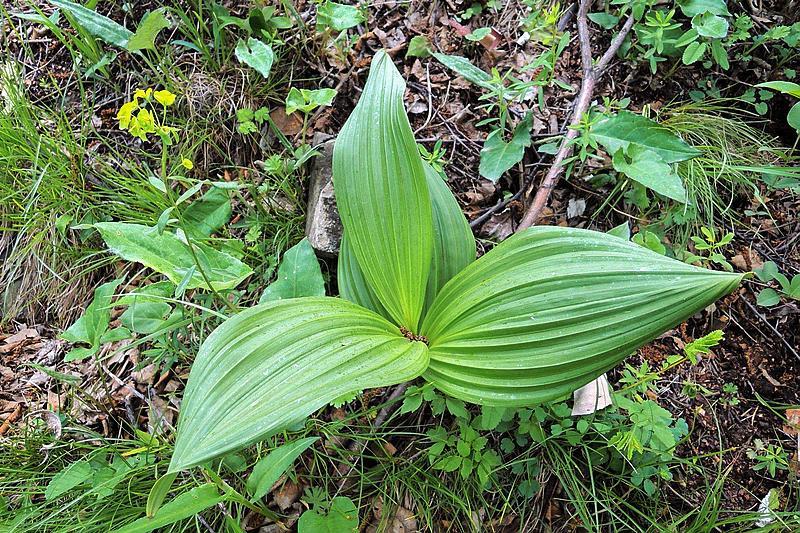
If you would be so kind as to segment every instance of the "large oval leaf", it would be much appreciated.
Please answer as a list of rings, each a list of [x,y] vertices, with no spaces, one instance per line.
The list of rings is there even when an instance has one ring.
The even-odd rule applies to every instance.
[[[424,303],[426,286],[433,247],[433,236],[431,206],[421,159],[403,106],[404,82],[388,55],[380,51],[374,58],[366,85],[357,106],[343,127],[335,144],[333,158],[333,177],[341,219],[356,258],[377,297],[395,322],[413,331],[417,330]]]
[[[354,391],[400,383],[414,378],[423,372],[428,362],[427,347],[419,342],[411,342],[400,334],[398,328],[373,312],[341,299],[318,297],[308,297],[271,302],[253,307],[229,319],[216,329],[204,342],[193,365],[182,402],[176,446],[168,471],[179,471],[262,439],[307,416],[338,397]]]
[[[186,243],[173,234],[167,231],[160,234],[153,228],[144,225],[115,222],[103,222],[94,224],[111,251],[126,260],[140,263],[166,276],[176,285],[180,284],[191,274],[184,288],[189,289],[198,287],[217,290],[231,289],[252,274],[252,269],[234,257],[202,243],[194,243],[194,256]],[[199,262],[199,269],[195,257]]]
[[[584,385],[663,332],[676,325],[736,287],[742,275],[710,271],[678,262],[616,237],[587,230],[553,227],[534,227],[507,240],[457,275],[443,288],[426,317],[421,333],[429,338],[431,363],[424,377],[450,395],[478,404],[504,406],[524,406],[558,398]]]
[[[427,163],[423,162],[432,206],[434,237],[433,255],[426,289],[425,308],[429,307],[441,288],[454,276],[476,259],[476,242],[469,225],[452,193],[436,171]],[[341,242],[337,276],[340,294],[345,298],[388,318],[388,314],[369,285],[354,255],[346,233]]]

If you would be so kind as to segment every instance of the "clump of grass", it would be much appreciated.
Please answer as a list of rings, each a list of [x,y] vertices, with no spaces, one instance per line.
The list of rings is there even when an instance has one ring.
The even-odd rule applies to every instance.
[[[657,119],[664,126],[701,152],[699,156],[678,164],[677,170],[683,181],[692,205],[698,214],[690,231],[696,232],[700,224],[713,227],[720,223],[729,227],[737,225],[741,216],[738,209],[734,209],[737,200],[758,197],[762,175],[800,177],[800,170],[796,166],[796,158],[791,156],[779,143],[777,139],[754,126],[757,116],[734,108],[734,101],[721,99],[686,103],[669,104],[659,109]]]

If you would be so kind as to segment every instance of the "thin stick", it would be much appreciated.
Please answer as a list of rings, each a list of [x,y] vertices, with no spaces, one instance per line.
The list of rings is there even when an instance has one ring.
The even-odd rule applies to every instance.
[[[619,33],[614,38],[608,48],[597,63],[593,65],[587,15],[593,0],[580,0],[577,18],[578,33],[580,45],[583,76],[580,90],[575,102],[574,109],[569,126],[554,160],[552,165],[540,184],[532,201],[526,210],[517,231],[528,228],[538,222],[547,203],[552,190],[556,185],[564,169],[564,161],[572,155],[573,143],[578,134],[577,127],[584,115],[588,111],[597,81],[606,69],[633,25],[634,21],[633,16],[629,15]]]
[[[800,355],[776,328],[743,296],[740,298],[747,306],[764,324],[768,326],[771,331],[775,334],[794,356],[800,360]]]

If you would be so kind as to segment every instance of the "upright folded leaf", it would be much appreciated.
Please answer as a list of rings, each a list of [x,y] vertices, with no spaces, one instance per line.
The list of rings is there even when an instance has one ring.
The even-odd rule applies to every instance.
[[[438,293],[447,282],[476,259],[476,243],[473,233],[452,192],[432,167],[424,162],[425,173],[432,205],[434,238],[433,255],[427,287],[425,308],[429,308]]]
[[[337,194],[337,205],[354,254],[375,294],[395,322],[413,331],[417,329],[424,303],[426,284],[432,255],[433,237],[431,206],[421,159],[403,105],[404,82],[388,55],[380,51],[374,59],[364,91],[355,109],[343,127],[335,144],[333,160],[333,177]]]
[[[454,276],[476,259],[476,243],[469,225],[452,193],[436,171],[428,164],[423,162],[432,206],[434,237],[433,255],[428,279],[425,302],[426,309],[430,306],[439,290]],[[341,242],[337,276],[340,293],[343,297],[388,318],[388,314],[369,285],[354,255],[346,233]]]
[[[420,332],[429,338],[431,363],[424,377],[450,395],[479,404],[503,406],[525,406],[561,397],[594,379],[641,346],[737,287],[742,275],[711,271],[686,265],[610,235],[586,230],[555,227],[534,227],[507,240],[461,272],[443,288],[427,315]]]
[[[372,312],[341,299],[309,297],[271,302],[251,308],[227,320],[210,335],[203,344],[193,365],[182,402],[176,445],[168,471],[173,472],[185,469],[264,438],[307,416],[338,397],[350,392],[404,382],[421,374],[428,364],[427,346],[420,342],[411,342],[400,334],[398,328]]]

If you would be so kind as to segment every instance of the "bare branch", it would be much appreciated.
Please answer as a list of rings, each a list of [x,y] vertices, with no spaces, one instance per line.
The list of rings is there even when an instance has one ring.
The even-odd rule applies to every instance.
[[[548,201],[551,192],[558,182],[564,167],[564,161],[570,157],[572,153],[573,142],[579,133],[576,128],[589,108],[596,83],[606,69],[632,27],[634,22],[632,15],[628,17],[620,31],[612,40],[608,48],[597,63],[593,64],[590,35],[587,16],[593,0],[580,0],[576,21],[580,46],[583,77],[580,90],[574,104],[573,113],[566,133],[550,168],[540,184],[518,227],[518,231],[525,229],[537,223]]]

